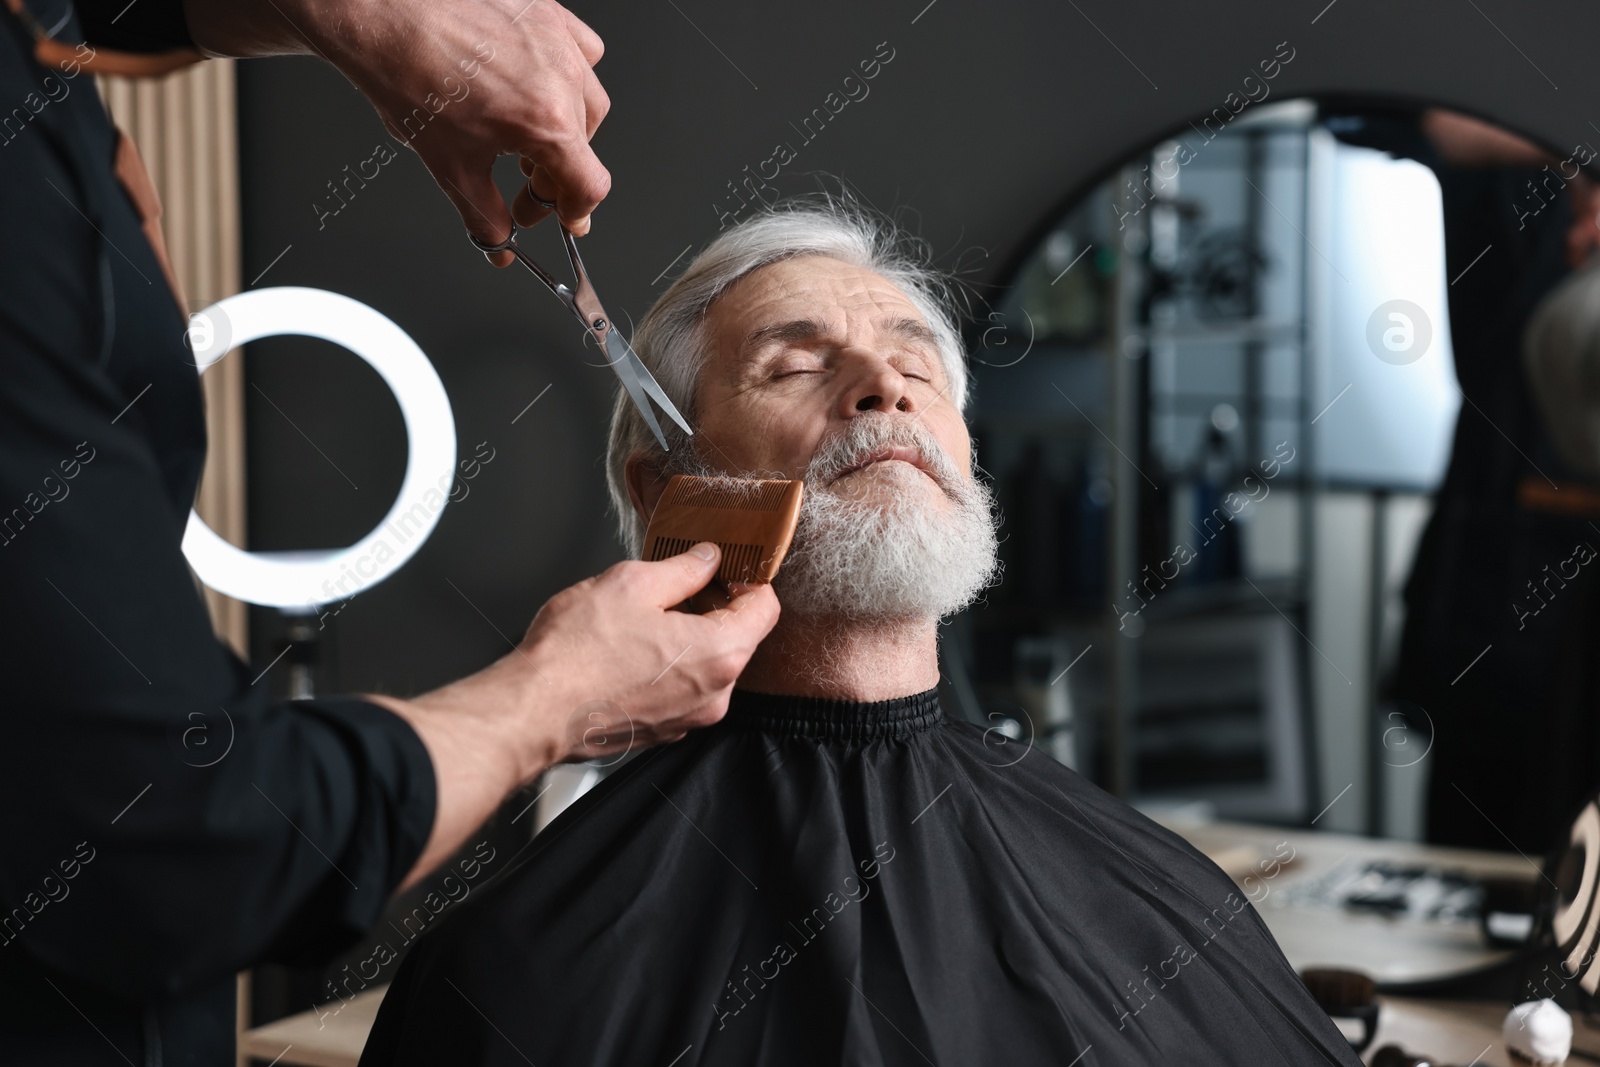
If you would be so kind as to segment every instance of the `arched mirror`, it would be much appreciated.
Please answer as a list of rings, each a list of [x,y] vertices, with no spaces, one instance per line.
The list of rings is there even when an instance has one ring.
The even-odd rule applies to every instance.
[[[1592,681],[1584,637],[1596,595],[1584,565],[1600,541],[1600,499],[1584,470],[1582,415],[1561,408],[1576,399],[1583,328],[1564,319],[1548,332],[1568,347],[1546,359],[1524,353],[1523,336],[1557,287],[1580,285],[1597,239],[1588,142],[1560,150],[1452,110],[1389,101],[1292,99],[1203,114],[1117,166],[1048,217],[973,338],[975,431],[1005,508],[1007,580],[963,620],[973,696],[986,713],[1013,717],[1046,750],[1152,811],[1196,807],[1216,816],[1537,853],[1557,843],[1600,761],[1582,703]],[[1539,769],[1540,789],[1495,777],[1507,765]]]

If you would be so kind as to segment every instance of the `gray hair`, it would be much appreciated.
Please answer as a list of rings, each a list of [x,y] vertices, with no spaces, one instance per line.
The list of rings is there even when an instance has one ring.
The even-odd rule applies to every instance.
[[[709,347],[705,321],[709,308],[730,286],[751,272],[781,260],[804,255],[824,255],[876,273],[897,287],[918,311],[936,337],[949,385],[948,395],[958,410],[964,410],[971,390],[957,318],[959,294],[952,279],[932,266],[927,245],[847,196],[822,193],[781,201],[734,225],[704,248],[647,312],[634,333],[632,347],[688,422],[696,421],[695,396]],[[632,558],[641,553],[645,525],[633,508],[625,477],[626,462],[635,452],[643,452],[664,469],[678,465],[680,452],[693,459],[693,441],[665,415],[656,413],[673,455],[668,458],[624,390],[618,389],[613,408],[607,456],[607,481],[622,540]]]

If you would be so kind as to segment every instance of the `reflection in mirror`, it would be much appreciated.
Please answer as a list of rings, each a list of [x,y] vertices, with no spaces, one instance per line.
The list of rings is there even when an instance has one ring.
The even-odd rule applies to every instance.
[[[1580,647],[1594,584],[1578,572],[1600,537],[1600,493],[1583,487],[1589,411],[1551,411],[1579,394],[1600,330],[1592,286],[1568,298],[1539,354],[1522,355],[1523,331],[1543,299],[1591,253],[1597,240],[1588,145],[1555,155],[1503,129],[1442,109],[1295,99],[1251,108],[1226,123],[1202,118],[1127,161],[1051,220],[974,336],[975,431],[1005,507],[1007,580],[962,621],[975,697],[1047,751],[1143,807],[1495,848],[1549,849],[1600,776],[1600,749],[1576,702],[1592,680]],[[1537,802],[1492,768],[1514,751],[1528,780],[1554,783]],[[1513,723],[1527,712],[1550,713],[1581,752]],[[1564,459],[1544,427],[1565,417]]]

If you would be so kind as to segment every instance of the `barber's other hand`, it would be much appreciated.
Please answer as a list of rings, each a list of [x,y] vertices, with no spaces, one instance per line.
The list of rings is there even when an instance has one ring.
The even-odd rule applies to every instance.
[[[684,554],[658,562],[627,561],[556,595],[539,611],[519,649],[534,669],[551,690],[548,711],[563,713],[563,727],[551,762],[589,759],[678,739],[688,731],[715,723],[725,714],[733,685],[760,642],[777,622],[779,604],[770,586],[740,587],[726,605],[699,615],[672,610],[711,583],[720,559],[716,545],[703,542]]]
[[[318,54],[332,63],[368,97],[392,135],[415,149],[472,234],[485,242],[499,242],[510,232],[512,216],[491,175],[498,155],[520,155],[541,199],[555,201],[562,224],[577,236],[589,232],[591,213],[610,190],[610,176],[588,144],[611,104],[592,69],[603,53],[603,42],[593,30],[555,0],[244,0],[226,4],[184,0],[191,33],[200,48],[214,55]],[[518,217],[527,225],[549,214],[531,202],[525,188],[517,202]],[[493,261],[506,267],[514,258],[503,251]]]

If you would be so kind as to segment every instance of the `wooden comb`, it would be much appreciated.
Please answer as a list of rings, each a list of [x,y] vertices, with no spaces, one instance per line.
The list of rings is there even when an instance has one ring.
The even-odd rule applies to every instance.
[[[650,518],[644,541],[643,560],[656,561],[675,556],[704,540],[716,543],[722,552],[717,578],[723,582],[769,583],[776,574],[791,544],[801,506],[804,483],[798,480],[761,480],[673,475]]]

